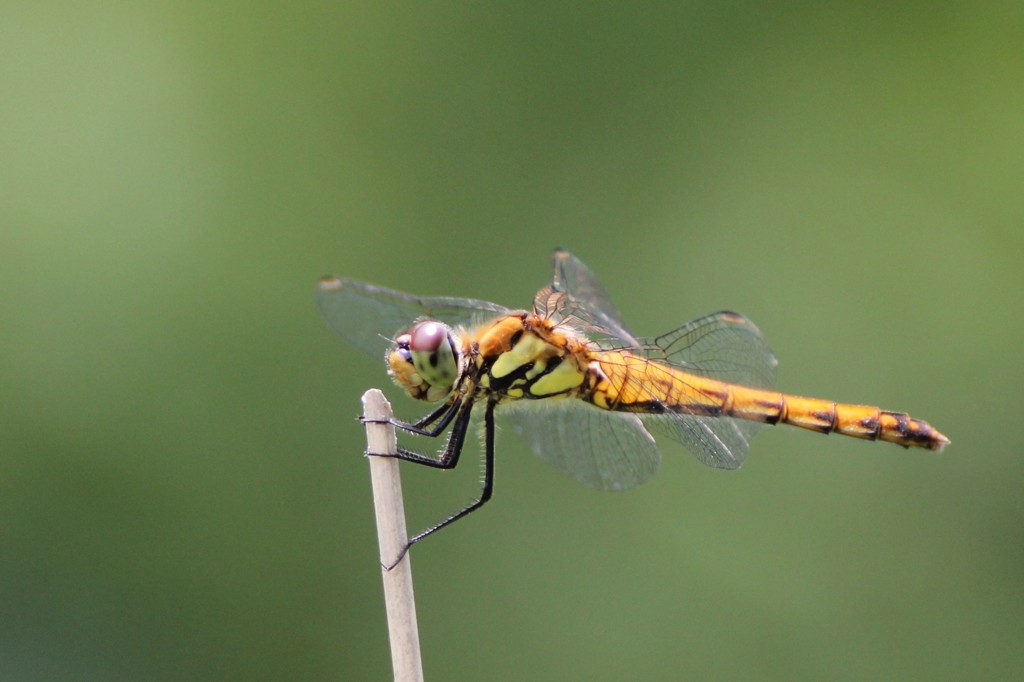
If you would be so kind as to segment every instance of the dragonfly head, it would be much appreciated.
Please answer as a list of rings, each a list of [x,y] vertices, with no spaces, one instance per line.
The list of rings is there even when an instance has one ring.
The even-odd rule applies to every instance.
[[[451,328],[441,322],[425,320],[416,324],[406,332],[395,339],[395,346],[389,353],[387,359],[389,373],[398,385],[403,388],[414,398],[431,402],[440,401],[450,394],[459,375],[460,355],[457,349],[459,345]]]

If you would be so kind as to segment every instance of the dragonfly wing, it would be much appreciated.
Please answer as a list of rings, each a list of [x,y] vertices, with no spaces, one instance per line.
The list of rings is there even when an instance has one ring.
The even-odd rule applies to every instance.
[[[651,360],[673,366],[684,371],[734,384],[759,388],[770,388],[774,386],[778,362],[763,335],[754,323],[741,314],[729,311],[723,311],[701,317],[654,339],[643,339],[635,350]]]
[[[627,350],[645,357],[653,362],[668,365],[689,373],[743,386],[769,388],[774,385],[777,361],[761,332],[749,319],[737,313],[725,311],[701,317],[673,331],[652,339],[640,339],[632,335],[594,275],[581,261],[565,251],[555,251],[552,283],[536,295],[534,306],[537,312],[586,336],[596,348]],[[682,444],[706,465],[726,469],[738,468],[746,456],[751,441],[761,423],[724,417],[683,414],[666,407],[661,415],[644,415],[643,422],[656,432]],[[634,373],[628,381],[643,382],[646,376]]]
[[[565,474],[592,488],[612,491],[629,489],[646,481],[656,473],[660,462],[660,454],[654,439],[635,414],[606,412],[574,399],[552,399],[537,402],[519,401],[501,412],[513,423],[515,429],[529,444],[534,452]]]
[[[662,336],[647,340],[631,350],[644,356],[656,366],[669,365],[687,373],[742,386],[766,389],[774,385],[777,361],[759,329],[747,317],[728,311],[704,316]],[[746,456],[750,442],[762,423],[725,417],[679,413],[666,404],[664,413],[643,416],[644,421],[657,435],[664,435],[682,444],[707,466],[726,469],[737,469]],[[684,377],[679,379],[671,394],[683,399],[690,391],[697,398],[699,391],[686,385]],[[650,380],[645,373],[634,372],[627,381],[640,384]],[[665,373],[661,371],[656,379],[663,380]]]
[[[538,292],[534,301],[534,307],[537,314],[550,319],[557,324],[569,326],[583,332],[595,343],[634,346],[639,342],[627,328],[620,315],[594,274],[583,262],[565,250],[555,250],[553,257],[553,271],[551,284]]]
[[[393,337],[405,331],[418,319],[433,319],[452,325],[469,325],[509,312],[508,308],[481,300],[445,297],[420,297],[351,279],[336,277],[325,277],[320,281],[316,294],[317,303],[327,324],[354,345],[368,354],[380,357],[391,344]]]
[[[643,421],[654,433],[666,436],[680,443],[705,465],[721,469],[738,469],[746,457],[751,440],[762,423],[723,417],[715,418],[681,414],[643,416]]]

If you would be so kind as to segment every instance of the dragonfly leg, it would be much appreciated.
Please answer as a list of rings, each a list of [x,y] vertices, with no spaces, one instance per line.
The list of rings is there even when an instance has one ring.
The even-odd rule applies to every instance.
[[[430,457],[405,448],[399,447],[396,454],[365,453],[369,456],[378,456],[391,457],[434,468],[447,469],[453,469],[457,464],[463,448],[466,435],[469,429],[470,419],[473,403],[469,402],[462,404],[461,409],[457,410],[458,416],[455,420],[445,446],[439,457]],[[447,415],[445,422],[451,421],[452,417]],[[453,410],[453,414],[457,411]]]
[[[449,401],[416,422],[405,422],[394,418],[381,422],[387,423],[405,431],[424,436],[433,437],[440,435],[458,412],[463,399],[457,394],[453,394]],[[369,423],[373,421],[361,416],[358,420],[362,423]],[[425,428],[437,422],[433,428]]]
[[[485,463],[483,487],[479,498],[475,501],[436,524],[411,537],[393,562],[384,566],[385,570],[389,570],[399,563],[412,545],[430,535],[464,517],[483,506],[491,498],[493,490],[494,466],[494,451],[495,433],[493,412],[496,402],[492,399],[487,402],[485,414]],[[469,410],[465,409],[465,418],[461,417],[453,429],[453,436],[461,421],[465,421],[468,426]],[[465,426],[462,430],[461,438],[465,438]],[[435,466],[439,466],[439,461],[431,460]],[[453,459],[459,458],[457,452]],[[461,441],[459,446],[461,450]]]
[[[405,431],[418,435],[430,437],[436,437],[444,431],[458,412],[463,403],[462,398],[455,394],[450,401],[414,423],[408,423],[393,419],[391,421],[392,425]],[[433,424],[433,428],[425,428]]]

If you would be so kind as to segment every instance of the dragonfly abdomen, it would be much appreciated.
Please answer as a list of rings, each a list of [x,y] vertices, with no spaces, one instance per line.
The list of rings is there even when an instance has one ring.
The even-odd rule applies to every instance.
[[[948,444],[948,439],[926,422],[912,418],[908,414],[883,410],[875,406],[847,404],[821,399],[809,398],[722,383],[719,387],[723,398],[720,408],[720,415],[773,424],[782,423],[827,434],[834,432],[842,435],[869,440],[880,440],[894,443],[907,447],[922,447],[938,451]],[[677,409],[685,413],[689,408],[684,404],[678,404]],[[700,406],[701,413],[707,414],[707,406]],[[702,394],[709,393],[706,387]]]
[[[782,408],[775,423],[783,423],[824,433],[836,432],[842,435],[870,440],[880,440],[894,443],[907,447],[922,447],[939,451],[950,441],[926,422],[911,417],[905,413],[886,411],[874,406],[856,405],[782,394],[776,394],[781,398]]]
[[[888,441],[907,447],[922,447],[939,451],[950,441],[927,423],[903,413],[884,411],[877,407],[839,403],[832,401],[789,395],[774,391],[737,385],[689,373],[628,353],[613,351],[603,353],[592,369],[593,376],[587,401],[605,409],[643,413],[676,413],[716,417],[729,417],[772,424],[782,423],[824,433],[834,433],[863,439]]]

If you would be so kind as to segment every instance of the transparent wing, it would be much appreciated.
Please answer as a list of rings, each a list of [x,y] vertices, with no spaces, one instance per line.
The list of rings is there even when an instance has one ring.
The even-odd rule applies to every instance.
[[[325,277],[320,281],[316,294],[317,303],[327,324],[362,351],[379,358],[390,345],[393,337],[404,332],[418,319],[426,318],[440,321],[450,325],[471,325],[508,312],[506,307],[480,300],[445,297],[420,297],[350,279],[337,277]]]
[[[535,312],[541,316],[586,334],[597,345],[636,346],[639,342],[627,328],[620,315],[596,277],[584,263],[567,251],[555,250],[553,257],[552,283],[538,292],[534,301]]]
[[[555,251],[552,284],[538,293],[533,306],[538,313],[587,337],[595,351],[602,349],[628,350],[653,362],[670,366],[689,373],[741,386],[772,388],[775,380],[777,360],[760,331],[749,319],[737,313],[725,311],[699,318],[673,331],[651,339],[640,339],[632,335],[594,275],[581,261],[565,251]],[[703,463],[716,468],[737,469],[746,457],[751,440],[762,424],[756,422],[725,417],[681,414],[666,406],[663,413],[641,415],[644,424],[656,433],[681,443]],[[649,378],[635,373],[628,381],[641,383]],[[684,385],[679,390],[684,394],[688,388]]]
[[[652,339],[643,339],[633,350],[653,361],[673,366],[684,371],[721,380],[729,383],[760,388],[770,388],[774,385],[777,367],[777,359],[757,326],[743,315],[729,311],[723,311],[698,318],[672,331]]]
[[[551,399],[540,401],[518,401],[501,410],[500,414],[513,423],[515,429],[528,443],[535,453],[559,470],[591,488],[612,491],[629,489],[646,481],[656,473],[660,462],[660,454],[654,439],[636,415],[619,412],[608,412],[574,399]]]
[[[681,444],[695,456],[701,463],[714,468],[731,470],[738,469],[746,458],[752,438],[762,425],[762,423],[725,417],[710,417],[680,414],[670,415],[645,415],[642,420],[653,433],[665,436]]]
[[[732,390],[740,390],[744,387],[771,388],[775,380],[777,360],[760,331],[749,319],[737,313],[727,311],[704,316],[666,334],[643,342],[632,350],[656,364],[672,366],[687,373],[719,380],[736,386]],[[682,444],[703,463],[716,468],[735,469],[741,465],[748,451],[751,440],[762,424],[758,422],[724,417],[684,414],[672,411],[667,405],[664,414],[643,415],[643,421],[657,434],[666,436]],[[673,390],[680,396],[698,392],[680,378]],[[650,380],[644,373],[631,375],[629,382],[640,383]]]

